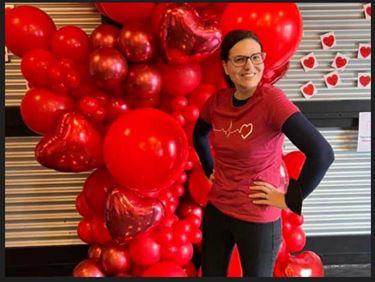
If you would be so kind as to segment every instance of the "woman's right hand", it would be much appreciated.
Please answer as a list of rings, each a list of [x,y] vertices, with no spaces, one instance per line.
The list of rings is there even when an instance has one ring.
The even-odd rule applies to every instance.
[[[212,185],[215,179],[214,173],[215,171],[213,168],[213,171],[211,175],[209,177],[209,179],[208,179],[211,184]]]

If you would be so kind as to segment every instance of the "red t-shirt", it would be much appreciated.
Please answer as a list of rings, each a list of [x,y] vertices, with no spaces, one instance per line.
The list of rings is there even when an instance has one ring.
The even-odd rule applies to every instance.
[[[222,89],[210,97],[203,107],[200,115],[203,120],[212,125],[212,132],[213,136],[212,143],[215,154],[215,180],[209,194],[208,199],[213,205],[226,214],[239,219],[252,222],[271,222],[277,220],[281,214],[281,209],[265,205],[253,204],[248,195],[252,192],[249,188],[253,181],[258,180],[268,182],[285,193],[286,186],[280,174],[282,159],[282,147],[284,140],[284,135],[281,131],[282,125],[291,115],[299,110],[286,96],[280,89],[268,84],[260,84],[245,105],[235,108],[232,101],[235,89]]]

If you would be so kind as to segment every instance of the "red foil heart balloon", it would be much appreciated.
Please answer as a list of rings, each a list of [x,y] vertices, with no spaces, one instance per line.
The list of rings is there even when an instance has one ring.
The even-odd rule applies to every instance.
[[[211,19],[205,19],[199,16],[199,15],[194,8],[187,4],[181,5],[172,5],[166,9],[164,17],[163,16],[159,35],[162,48],[168,61],[178,63],[185,63],[195,61],[199,61],[211,55],[219,46],[223,37],[218,27],[218,22]]]
[[[315,253],[311,251],[305,251],[294,257],[290,257],[288,263],[285,268],[284,272],[286,277],[324,277],[324,268],[321,260],[319,256]]]
[[[102,146],[102,138],[100,132],[82,115],[76,112],[69,112],[64,114],[58,123],[54,133],[48,134],[43,137],[37,145],[35,149],[35,154],[37,161],[45,167],[64,172],[81,172],[91,170],[100,166],[103,165]]]
[[[109,195],[107,199],[105,214],[107,228],[115,241],[120,244],[125,244],[140,232],[146,231],[158,224],[164,215],[164,208],[161,202],[157,198],[143,197],[129,190],[115,188]]]

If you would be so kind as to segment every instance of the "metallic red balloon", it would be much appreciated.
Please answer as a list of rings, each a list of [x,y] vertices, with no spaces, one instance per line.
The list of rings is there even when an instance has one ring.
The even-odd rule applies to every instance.
[[[28,90],[22,100],[20,107],[21,116],[28,128],[37,133],[42,135],[53,132],[57,124],[60,117],[65,113],[74,108],[74,101],[69,97],[65,95],[58,95],[48,90],[35,88]]]
[[[38,48],[49,49],[52,37],[56,29],[55,23],[53,21],[45,12],[38,8],[31,6],[18,6],[12,9],[8,9],[5,15],[5,44],[8,49],[17,56],[22,57],[27,51]]]
[[[35,149],[35,154],[37,161],[45,167],[65,172],[81,172],[90,170],[99,167],[103,165],[102,152],[102,138],[98,130],[80,114],[75,112],[69,112],[64,114],[58,123],[54,132],[46,135],[40,140]]]
[[[109,122],[111,122],[116,119],[121,115],[129,111],[130,109],[128,103],[123,99],[119,97],[110,97],[109,101],[106,108],[106,113],[105,120]]]
[[[97,81],[100,86],[105,87],[112,87],[117,85],[122,82],[125,78],[128,70],[128,65],[126,60],[120,52],[113,48],[104,47],[95,50],[90,54],[89,61],[89,70],[91,75]]]
[[[96,262],[90,259],[86,259],[78,264],[74,269],[73,272],[73,277],[105,277],[104,271],[102,270],[100,265]]]
[[[161,48],[165,54],[165,55],[169,62],[184,63],[195,61],[199,61],[211,55],[215,50],[219,48],[222,38],[221,33],[218,27],[218,22],[201,18],[192,6],[185,4],[167,8],[164,15],[160,29],[160,36]]]
[[[132,95],[138,98],[152,98],[160,94],[161,88],[161,75],[157,68],[150,64],[135,64],[130,66],[126,82],[125,90],[128,95]]]
[[[68,26],[70,25],[62,27],[54,33],[51,43],[52,52],[59,58],[68,58],[78,62],[83,62],[87,60],[89,53],[89,38],[85,32],[81,28],[74,26]]]
[[[124,187],[142,192],[146,192],[157,191],[172,185],[183,171],[188,155],[188,145],[185,133],[179,124],[172,117],[165,113],[155,109],[148,108],[146,109],[137,109],[123,115],[113,122],[107,133],[104,143],[104,157],[108,169],[116,181]]]
[[[109,246],[104,247],[101,254],[101,262],[106,273],[112,275],[128,271],[131,269],[131,260],[130,255],[128,250],[120,246],[113,245],[109,245]]]
[[[107,24],[99,24],[94,30],[91,34],[90,37],[90,46],[92,50],[97,49],[95,48],[106,47],[113,48],[117,47],[118,38],[120,31],[120,29],[113,25]]]
[[[324,277],[324,268],[321,260],[319,256],[315,253],[311,251],[305,251],[294,257],[290,257],[288,263],[285,268],[284,272],[286,277]]]
[[[140,196],[129,190],[115,188],[109,195],[107,199],[105,212],[106,224],[109,231],[116,242],[120,244],[124,244],[133,239],[139,232],[144,232],[157,225],[163,217],[164,211],[163,205],[159,200],[152,198]]]
[[[125,25],[122,29],[119,35],[118,44],[119,42],[119,48],[129,61],[134,62],[147,62],[151,60],[155,57],[156,53],[156,41],[153,34],[143,25],[135,24],[130,25]]]
[[[101,261],[100,260],[103,248],[103,247],[97,244],[92,244],[94,245],[91,245],[88,251],[88,257],[93,260],[97,262]]]

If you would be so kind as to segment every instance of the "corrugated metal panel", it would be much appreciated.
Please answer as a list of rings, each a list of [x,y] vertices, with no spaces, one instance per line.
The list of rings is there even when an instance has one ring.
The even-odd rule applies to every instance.
[[[75,209],[75,199],[77,194],[82,190],[83,184],[89,173],[63,173],[42,167],[35,159],[34,152],[34,148],[41,137],[7,137],[5,142],[5,247],[30,246],[61,245],[82,244],[82,242],[78,239],[76,231],[77,225],[81,217]]]
[[[315,85],[318,91],[311,99],[315,101],[322,100],[331,100],[366,99],[370,100],[371,94],[370,89],[357,89],[357,74],[361,72],[371,72],[371,60],[357,59],[357,56],[359,43],[371,43],[371,21],[365,19],[363,11],[363,4],[359,3],[298,3],[299,8],[303,19],[304,33],[302,40],[298,49],[291,60],[289,70],[284,78],[275,84],[283,89],[292,101],[304,101],[305,99],[300,92],[300,87],[311,80]],[[349,65],[343,71],[339,71],[342,83],[337,88],[327,89],[324,80],[324,75],[336,69],[330,65],[338,52],[350,57]],[[313,51],[319,64],[317,69],[305,73],[300,63],[300,59]],[[331,31],[335,32],[336,40],[336,46],[328,50],[323,50],[320,41],[320,36]]]
[[[101,24],[101,16],[94,6],[94,3],[85,3],[68,2],[64,3],[10,3],[15,6],[24,5],[32,5],[40,8],[48,14],[54,21],[58,29],[59,28],[66,25],[74,25],[84,30],[89,36],[97,25]],[[9,56],[10,62],[5,63],[5,84],[6,98],[5,102],[6,106],[19,106],[23,96],[27,89],[25,79],[24,79],[20,70],[20,63],[21,59],[10,53]]]
[[[354,130],[326,129],[319,130],[332,146],[335,152],[335,160],[323,180],[313,193],[304,201],[303,208],[303,213],[305,218],[304,229],[307,235],[317,236],[328,235],[371,234],[371,164],[370,166],[371,153],[356,152],[358,131]],[[284,152],[296,150],[296,147],[286,138]]]

